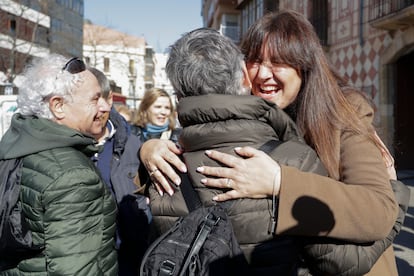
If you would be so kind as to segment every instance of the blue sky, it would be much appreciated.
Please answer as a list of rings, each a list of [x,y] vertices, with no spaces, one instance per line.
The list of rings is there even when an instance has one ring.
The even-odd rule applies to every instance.
[[[95,24],[111,28],[131,35],[144,37],[149,45],[153,47],[156,52],[162,52],[167,48],[184,33],[196,28],[202,27],[201,6],[201,0],[84,0],[84,18],[90,20]]]

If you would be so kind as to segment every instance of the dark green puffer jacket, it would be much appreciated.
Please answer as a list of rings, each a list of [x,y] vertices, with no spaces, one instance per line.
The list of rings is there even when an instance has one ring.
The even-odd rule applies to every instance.
[[[23,210],[32,233],[34,245],[42,245],[46,248],[37,256],[20,262],[17,268],[0,273],[2,275],[117,275],[117,258],[114,241],[116,208],[115,202],[98,174],[94,165],[89,157],[99,149],[94,146],[93,139],[65,126],[59,125],[49,120],[32,117],[25,117],[17,114],[12,117],[11,127],[3,137],[0,146],[0,159],[23,157],[23,169],[20,199],[23,204]]]

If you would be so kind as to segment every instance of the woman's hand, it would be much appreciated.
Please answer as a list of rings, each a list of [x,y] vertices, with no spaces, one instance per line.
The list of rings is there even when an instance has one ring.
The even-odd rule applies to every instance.
[[[384,162],[387,168],[388,173],[391,180],[396,180],[397,178],[397,174],[396,172],[394,159],[393,157],[386,146],[378,135],[376,131],[375,134],[375,136],[377,140],[382,146],[382,148],[380,148]]]
[[[169,181],[170,181],[176,185],[180,185],[181,181],[180,176],[175,171],[173,167],[177,168],[180,172],[186,172],[187,168],[177,155],[181,154],[182,152],[172,141],[161,139],[150,139],[141,146],[140,153],[140,158],[148,172],[160,195],[166,192],[170,195],[174,194],[174,190]]]
[[[278,195],[280,190],[280,168],[279,164],[262,151],[249,147],[235,148],[235,153],[244,158],[235,157],[231,155],[212,150],[205,151],[210,158],[222,163],[228,167],[211,167],[205,166],[196,168],[198,172],[206,176],[212,176],[216,178],[204,178],[200,181],[207,186],[219,188],[232,189],[216,196],[212,200],[223,201],[230,199],[241,198],[264,198],[273,195]]]

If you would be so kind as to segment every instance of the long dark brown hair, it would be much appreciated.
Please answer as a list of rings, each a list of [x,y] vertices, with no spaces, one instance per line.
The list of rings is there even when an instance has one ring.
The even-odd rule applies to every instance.
[[[374,128],[368,129],[358,117],[354,109],[345,97],[346,80],[342,78],[333,70],[328,61],[318,38],[311,23],[301,14],[293,11],[282,11],[278,13],[268,13],[253,24],[247,32],[242,41],[241,48],[247,62],[262,60],[264,45],[267,45],[268,55],[272,63],[286,64],[297,70],[302,80],[302,86],[295,101],[287,108],[301,130],[307,143],[315,149],[332,178],[339,179],[340,175],[340,165],[339,140],[334,139],[336,131],[345,129],[365,136],[381,148],[375,136]]]

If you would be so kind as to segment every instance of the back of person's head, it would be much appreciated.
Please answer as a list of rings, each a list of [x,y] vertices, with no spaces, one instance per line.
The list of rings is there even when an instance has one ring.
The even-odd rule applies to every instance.
[[[118,113],[122,116],[124,117],[127,122],[131,122],[132,117],[133,113],[131,109],[126,105],[122,104],[117,104],[119,105],[115,105],[115,108]]]
[[[171,112],[168,118],[169,120],[169,129],[174,129],[176,124],[176,119],[174,111],[174,106],[171,99],[170,95],[164,89],[158,88],[153,88],[146,91],[141,101],[137,112],[133,120],[133,124],[141,127],[145,127],[149,122],[149,118],[148,113],[150,108],[156,101],[160,97],[165,97],[169,99],[170,109],[171,107]]]
[[[88,67],[87,69],[97,78],[99,85],[100,86],[102,90],[101,92],[104,99],[107,99],[110,94],[111,90],[110,83],[108,79],[103,72],[93,67]]]
[[[85,70],[85,64],[79,59],[69,59],[57,54],[51,54],[45,57],[33,59],[26,67],[22,75],[23,81],[19,88],[19,94],[17,99],[18,107],[18,112],[24,115],[35,115],[42,118],[52,119],[53,116],[49,108],[49,104],[48,100],[53,96],[61,96],[67,100],[71,100],[71,95],[75,88],[82,80],[80,74],[75,74]]]
[[[243,69],[244,59],[242,54],[238,47],[232,42],[230,38],[224,36],[215,30],[207,28],[201,28],[192,31],[185,34],[170,47],[170,52],[166,67],[166,72],[178,97],[193,96],[207,94],[247,94],[250,92],[243,87]]]

